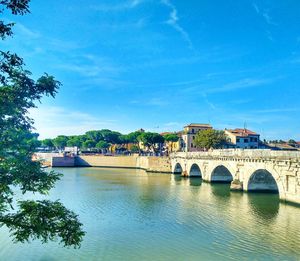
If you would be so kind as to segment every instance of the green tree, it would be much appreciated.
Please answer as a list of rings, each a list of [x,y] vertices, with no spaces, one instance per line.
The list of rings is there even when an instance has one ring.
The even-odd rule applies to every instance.
[[[140,148],[136,145],[134,145],[130,147],[132,148],[129,150],[133,153],[139,153],[140,152]]]
[[[293,145],[295,145],[297,142],[295,140],[291,139],[289,141],[288,139],[288,144]]]
[[[68,138],[69,137],[62,135],[60,135],[53,140],[53,144],[54,144],[56,148],[61,149],[62,149],[67,146]]]
[[[138,144],[139,141],[138,138],[143,132],[139,131],[134,131],[136,132],[132,132],[127,135],[129,143],[133,143]]]
[[[42,146],[50,148],[53,148],[54,146],[52,139],[45,139],[43,140],[42,141]]]
[[[164,143],[164,137],[157,133],[147,132],[143,132],[145,133],[141,133],[138,137],[138,140],[142,142],[144,146],[145,146],[150,149],[151,149],[155,152],[157,152],[157,149],[161,146],[156,146]]]
[[[170,142],[177,142],[179,139],[178,135],[174,133],[170,133],[172,134],[166,134],[163,136],[165,140],[165,141]]]
[[[35,103],[40,101],[43,96],[55,96],[60,84],[54,77],[46,74],[42,76],[36,81],[31,78],[31,73],[25,69],[22,58],[8,51],[0,51],[0,149],[0,226],[7,226],[15,242],[25,242],[31,239],[39,239],[43,242],[58,239],[66,246],[79,246],[85,233],[81,230],[82,225],[78,220],[77,215],[63,206],[59,201],[39,200],[19,200],[15,193],[19,190],[24,194],[28,192],[47,194],[61,175],[51,171],[46,171],[41,167],[41,163],[37,161],[32,161],[32,156],[36,148],[36,135],[32,133],[33,120],[28,117],[28,109],[35,107]],[[29,12],[29,0],[0,0],[0,13],[8,11],[15,15],[22,15]],[[0,38],[3,40],[12,34],[13,23],[6,23],[0,19]]]
[[[101,140],[103,140],[103,136],[101,131],[97,130],[93,130],[86,132],[85,135],[88,140],[92,140],[96,143],[100,141]]]
[[[214,149],[218,148],[222,148],[226,143],[228,139],[227,138],[224,131],[221,131],[212,129],[209,129],[200,131],[196,134],[195,141],[195,145],[200,148],[209,149],[214,148]]]
[[[78,136],[73,136],[69,137],[69,138],[67,142],[67,146],[69,147],[73,147],[75,146],[80,148],[81,147],[83,142],[82,141],[80,137]]]
[[[101,150],[103,152],[107,150],[110,146],[110,144],[108,142],[104,141],[100,141],[96,144],[96,148]]]
[[[82,145],[83,148],[88,149],[95,148],[96,144],[94,140],[87,140],[83,142]]]

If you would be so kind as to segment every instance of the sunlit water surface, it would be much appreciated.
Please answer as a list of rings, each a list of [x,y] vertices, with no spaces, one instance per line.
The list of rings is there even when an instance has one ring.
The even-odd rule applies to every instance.
[[[63,178],[51,192],[51,199],[60,199],[69,208],[78,213],[86,231],[86,235],[80,249],[64,248],[57,243],[42,244],[36,241],[28,244],[13,244],[5,227],[0,230],[0,260],[300,260],[300,208],[280,203],[277,195],[271,194],[251,194],[230,192],[228,184],[213,184],[204,183],[199,179],[183,179],[177,176],[164,174],[148,174],[142,171],[118,169],[84,168],[67,168],[65,169],[56,169],[64,174]]]

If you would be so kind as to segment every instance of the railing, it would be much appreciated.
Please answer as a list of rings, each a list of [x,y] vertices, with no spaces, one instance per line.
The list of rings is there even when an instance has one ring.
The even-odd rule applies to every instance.
[[[272,158],[276,159],[277,158],[289,160],[287,159],[295,159],[300,160],[300,151],[276,151],[264,149],[218,149],[220,150],[215,150],[204,152],[181,152],[173,153],[169,156],[172,158],[178,158],[176,157],[185,158],[213,158],[217,157],[244,158]]]

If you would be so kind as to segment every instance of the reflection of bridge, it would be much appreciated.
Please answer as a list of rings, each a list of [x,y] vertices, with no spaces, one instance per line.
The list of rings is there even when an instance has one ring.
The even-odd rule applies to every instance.
[[[185,153],[183,152],[171,154],[171,159],[172,169],[173,173],[188,176],[202,177],[203,181],[214,182],[231,182],[233,188],[238,188],[244,191],[278,191],[281,200],[287,201],[300,204],[300,152],[288,152],[264,150],[232,150],[216,150],[209,152],[191,152]]]

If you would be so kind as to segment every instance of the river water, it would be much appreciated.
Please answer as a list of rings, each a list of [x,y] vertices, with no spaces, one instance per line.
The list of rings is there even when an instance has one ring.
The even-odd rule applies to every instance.
[[[277,194],[253,194],[230,192],[228,184],[213,184],[203,183],[199,178],[185,179],[178,176],[163,174],[148,174],[144,171],[117,169],[85,168],[56,169],[65,175],[51,192],[49,198],[54,199],[60,199],[69,208],[78,213],[86,231],[86,235],[80,249],[64,248],[57,243],[42,244],[36,241],[28,244],[15,244],[11,242],[8,231],[4,227],[0,231],[0,260],[173,260],[300,260],[300,208],[280,203]]]

